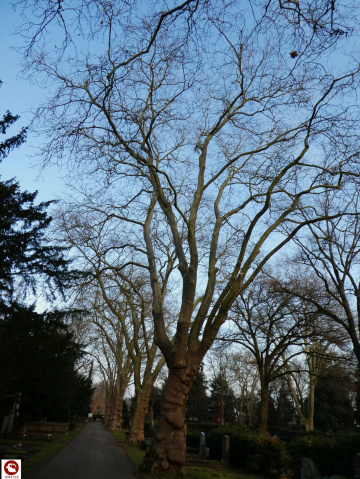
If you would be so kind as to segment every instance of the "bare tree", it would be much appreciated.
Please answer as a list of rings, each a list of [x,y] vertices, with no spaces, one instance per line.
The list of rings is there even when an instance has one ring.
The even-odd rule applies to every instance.
[[[234,390],[237,394],[238,398],[238,419],[239,424],[246,424],[251,427],[255,422],[255,394],[259,387],[259,375],[253,355],[246,350],[231,354],[229,366],[233,374],[234,382]]]
[[[55,15],[72,32],[66,55],[52,54],[41,41],[33,43],[28,51],[29,66],[33,74],[47,81],[54,96],[38,113],[43,115],[49,140],[43,150],[43,162],[66,161],[70,171],[71,183],[86,194],[93,207],[116,219],[127,236],[121,247],[129,262],[143,268],[150,277],[155,341],[165,358],[169,373],[164,392],[163,407],[154,449],[144,460],[144,469],[177,474],[183,471],[185,459],[184,418],[188,393],[203,358],[215,339],[237,297],[248,288],[267,262],[307,224],[314,224],[328,215],[318,210],[319,197],[331,189],[340,189],[348,176],[357,173],[358,144],[357,133],[358,115],[355,98],[359,73],[356,38],[351,36],[351,26],[356,15],[338,2],[318,2],[252,1],[238,5],[231,2],[187,2],[163,11],[161,2],[148,2],[152,10],[141,2],[97,2],[98,9],[89,1],[67,3],[61,0]],[[175,299],[178,322],[173,332],[166,329],[165,299],[170,292]],[[339,48],[349,55],[346,67],[335,60]],[[46,33],[43,11],[40,20],[41,35]],[[177,268],[168,268],[168,257]],[[89,8],[75,11],[80,4]],[[46,5],[40,0],[35,8]]]
[[[324,292],[322,285],[310,269],[302,270],[298,268],[294,269],[294,265],[290,262],[288,266],[290,270],[288,277],[279,283],[279,291],[284,290],[288,296],[290,288],[298,302],[298,313],[302,318],[303,339],[302,350],[302,358],[295,358],[296,364],[292,364],[292,361],[285,363],[289,373],[287,377],[289,385],[295,404],[296,410],[307,431],[312,431],[314,427],[315,388],[324,366],[324,362],[333,358],[339,348],[344,346],[344,335],[336,324],[323,315],[319,313],[318,308],[308,301],[304,300],[302,296],[310,298],[333,312],[337,309],[332,297]],[[297,292],[300,297],[296,296]]]
[[[79,286],[80,293],[90,314],[90,320],[101,336],[105,336],[109,344],[114,337],[121,340],[121,346],[132,366],[129,370],[133,376],[134,385],[137,399],[128,440],[132,443],[140,443],[144,441],[144,424],[152,389],[158,375],[165,362],[155,343],[151,315],[151,292],[148,278],[140,277],[135,270],[122,262],[122,256],[116,246],[119,240],[114,234],[111,222],[99,215],[86,215],[79,204],[76,212],[68,205],[67,211],[63,210],[58,225],[58,232],[62,231],[68,244],[73,247],[78,263],[86,273],[86,281]],[[117,414],[118,416],[128,381],[117,381],[117,389],[113,388],[118,403]],[[121,424],[120,418],[115,424]],[[121,365],[116,365],[119,371]],[[119,391],[120,384],[124,384]]]
[[[321,315],[326,317],[328,322],[327,330],[333,329],[333,342],[336,333],[339,346],[351,342],[358,365],[360,365],[360,292],[358,267],[359,263],[360,239],[359,226],[360,222],[359,209],[359,194],[356,190],[356,185],[351,185],[343,199],[345,214],[339,218],[329,218],[320,224],[309,225],[305,234],[294,239],[299,253],[291,260],[304,267],[303,274],[312,274],[317,280],[317,295],[310,290],[302,288],[294,282],[289,281],[282,287],[307,303]],[[321,206],[325,212],[339,207],[339,200],[337,195],[327,195]]]
[[[105,425],[112,430],[122,430],[122,416],[124,396],[133,374],[133,365],[126,349],[125,339],[120,327],[113,328],[108,326],[113,320],[107,321],[109,313],[105,311],[93,310],[91,315],[94,328],[94,340],[92,343],[92,354],[96,360],[104,381],[107,387],[106,394]]]
[[[259,278],[253,284],[251,290],[240,294],[231,311],[230,317],[236,326],[231,328],[221,339],[231,343],[236,343],[250,352],[253,357],[259,374],[260,388],[260,414],[259,429],[260,433],[266,433],[268,414],[270,384],[277,379],[286,375],[286,368],[290,369],[289,363],[301,353],[301,346],[304,340],[303,320],[297,315],[297,307],[291,301],[290,295],[283,295],[274,291],[274,284]]]

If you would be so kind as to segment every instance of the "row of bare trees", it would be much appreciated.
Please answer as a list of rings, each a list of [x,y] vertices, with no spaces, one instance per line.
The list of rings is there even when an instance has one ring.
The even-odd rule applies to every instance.
[[[141,276],[141,271],[124,260],[116,233],[108,219],[99,214],[88,216],[85,211],[77,209],[75,214],[70,207],[65,211],[59,211],[57,226],[67,244],[72,245],[74,257],[85,273],[85,279],[78,287],[76,298],[79,307],[87,312],[88,334],[90,346],[106,385],[106,410],[105,425],[114,430],[121,430],[124,395],[131,382],[137,398],[135,410],[132,419],[129,441],[137,444],[144,441],[144,423],[153,386],[165,362],[154,341],[154,333],[151,320],[151,290],[148,277]],[[169,316],[168,327],[171,328],[171,322]]]
[[[100,252],[95,248],[90,256],[97,294],[91,288],[90,299],[99,298],[122,325],[132,316],[131,301],[142,302],[132,287],[141,277],[152,289],[145,297],[151,304],[151,334],[169,370],[163,396],[162,413],[153,449],[144,460],[143,469],[180,474],[185,464],[185,410],[190,387],[204,358],[228,318],[233,318],[242,301],[250,300],[255,280],[279,251],[287,247],[293,239],[300,241],[305,227],[315,232],[330,220],[340,220],[349,208],[342,195],[357,195],[359,167],[359,116],[357,102],[360,60],[357,22],[358,4],[350,0],[291,1],[281,0],[250,0],[242,2],[202,0],[169,1],[117,0],[16,0],[16,4],[24,16],[22,29],[27,73],[43,83],[50,95],[38,112],[36,130],[46,136],[41,150],[43,165],[56,162],[68,168],[69,180],[78,207],[84,207],[87,218],[83,241],[97,241],[94,231],[101,227],[109,242]],[[350,335],[358,358],[358,324],[351,325],[351,303],[345,318],[326,308],[320,311],[327,317],[338,320]],[[329,282],[329,293],[335,296],[351,281],[345,261],[343,273]],[[111,293],[115,271],[124,295],[131,299],[125,308]],[[123,325],[120,332],[131,356],[143,348],[125,336]],[[276,347],[282,357],[281,332],[271,328]],[[108,344],[104,336],[105,354],[117,355],[117,346]],[[303,251],[309,263],[315,264],[312,247]],[[144,327],[131,326],[131,331],[145,339]],[[321,250],[329,235],[320,234],[318,246]],[[269,381],[269,371],[265,371],[264,382]]]
[[[249,417],[253,416],[255,392],[260,390],[260,432],[266,432],[271,387],[280,378],[286,378],[299,417],[306,430],[314,430],[314,416],[315,388],[326,361],[338,356],[344,348],[348,351],[351,336],[343,321],[345,317],[340,308],[339,299],[335,300],[335,284],[330,289],[328,271],[322,267],[311,268],[304,255],[304,250],[325,261],[325,257],[314,248],[311,236],[301,242],[297,241],[298,253],[291,249],[292,256],[270,271],[265,270],[253,283],[252,288],[239,295],[229,313],[227,327],[222,329],[219,338],[221,344],[240,346],[240,352],[233,356],[230,364],[228,358],[216,368],[222,378],[226,378],[226,369],[236,372],[240,398],[239,411],[246,409]],[[80,287],[80,296],[84,308],[89,310],[93,351],[103,375],[107,389],[106,425],[113,429],[121,429],[123,400],[130,381],[134,381],[137,401],[129,441],[137,443],[144,441],[144,426],[150,395],[157,377],[165,360],[154,343],[151,319],[151,292],[146,278],[141,278],[135,267],[124,262],[121,249],[113,246],[120,241],[113,236],[117,228],[110,227],[111,219],[97,215],[97,221],[90,220],[78,206],[76,215],[69,206],[59,213],[58,231],[63,231],[64,237],[78,253],[77,260],[88,273],[86,281]],[[351,216],[325,222],[321,228],[337,230],[337,247],[341,232],[346,230],[346,236],[342,237],[341,242],[348,242],[351,233],[353,250],[346,253],[353,258],[358,250],[356,214]],[[337,259],[333,266],[338,273],[346,259]],[[357,262],[351,258],[348,270],[355,274]],[[174,321],[169,307],[167,324],[170,330]],[[345,306],[353,303],[351,309],[356,315],[353,301],[350,296]],[[220,407],[220,422],[225,419]],[[309,228],[309,234],[313,236],[314,228]],[[326,277],[328,282],[320,281]]]

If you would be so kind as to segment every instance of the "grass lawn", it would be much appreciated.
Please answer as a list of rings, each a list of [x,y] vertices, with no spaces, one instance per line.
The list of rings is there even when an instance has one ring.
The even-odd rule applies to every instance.
[[[261,477],[242,473],[233,468],[227,467],[223,465],[218,461],[208,461],[202,460],[196,456],[190,455],[187,458],[184,477],[187,479],[206,479],[210,478],[223,479],[262,479]],[[126,430],[112,432],[118,443],[123,446],[127,455],[134,464],[137,471],[145,453],[139,446],[131,445],[126,442]],[[150,476],[140,475],[145,479]],[[171,475],[166,478],[171,479]]]
[[[84,425],[79,425],[72,431],[70,431],[68,435],[60,436],[52,436],[52,440],[49,441],[46,436],[38,436],[33,438],[29,437],[19,438],[21,437],[14,437],[9,439],[0,438],[0,458],[5,459],[22,459],[22,474],[24,477],[37,469],[52,456],[60,450],[78,434],[82,429]]]

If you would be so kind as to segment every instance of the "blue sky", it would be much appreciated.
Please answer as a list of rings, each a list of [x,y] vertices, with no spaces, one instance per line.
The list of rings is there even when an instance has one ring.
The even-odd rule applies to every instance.
[[[8,131],[7,137],[17,133],[22,126],[28,125],[32,117],[31,110],[37,108],[47,93],[20,75],[21,63],[21,56],[11,48],[19,43],[19,39],[14,33],[15,26],[20,22],[19,16],[13,9],[9,0],[0,0],[0,78],[3,83],[0,89],[0,116],[4,114],[6,110],[10,110],[12,114],[19,114],[21,118]],[[39,190],[38,199],[42,201],[53,199],[61,194],[63,187],[59,172],[54,166],[42,172],[36,166],[36,160],[32,157],[36,151],[36,146],[40,140],[29,134],[27,142],[18,149],[13,151],[0,165],[0,175],[2,180],[7,180],[14,177],[19,181],[21,189],[31,191]]]

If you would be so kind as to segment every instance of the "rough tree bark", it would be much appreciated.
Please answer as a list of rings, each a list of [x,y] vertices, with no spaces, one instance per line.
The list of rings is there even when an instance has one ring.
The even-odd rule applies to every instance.
[[[141,467],[143,472],[181,474],[184,469],[186,449],[185,422],[186,403],[192,382],[198,371],[200,366],[201,360],[193,361],[188,358],[184,358],[180,365],[177,361],[169,365],[169,373],[164,390],[161,413],[157,432],[154,445],[152,449],[145,459]]]
[[[264,381],[261,381],[260,402],[260,418],[259,427],[258,429],[260,433],[265,435],[267,431],[268,414],[269,402],[269,384]]]
[[[121,381],[119,381],[119,377],[116,386],[116,394],[113,407],[111,424],[110,428],[114,431],[118,431],[122,429],[122,420],[123,402],[124,398],[125,390],[121,385]]]

